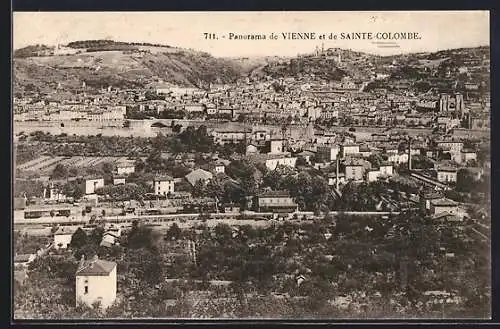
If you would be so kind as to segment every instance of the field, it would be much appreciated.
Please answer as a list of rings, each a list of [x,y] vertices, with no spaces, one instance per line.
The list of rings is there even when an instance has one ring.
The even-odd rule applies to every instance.
[[[58,156],[54,157],[48,156],[41,156],[35,159],[17,166],[17,170],[36,172],[42,175],[50,175],[55,167],[59,164],[69,167],[85,168],[94,167],[106,162],[114,163],[127,160],[127,157],[96,157],[82,156],[68,157]]]

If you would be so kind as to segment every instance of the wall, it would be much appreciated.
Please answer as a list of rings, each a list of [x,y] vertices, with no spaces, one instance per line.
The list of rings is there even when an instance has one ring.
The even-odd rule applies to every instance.
[[[90,180],[86,180],[85,183],[85,193],[88,194],[94,194],[96,189],[103,187],[104,187],[104,179],[94,179]]]
[[[174,181],[154,181],[154,193],[157,195],[167,195],[170,191],[170,193],[174,193]]]
[[[71,241],[72,235],[70,234],[57,234],[59,235],[54,235],[54,247],[55,249],[59,249],[59,248],[58,244],[62,243],[61,249],[62,248],[67,248],[69,244]]]
[[[116,297],[117,282],[116,277],[116,265],[112,272],[107,276],[76,276],[76,304],[80,301],[90,306],[97,300],[101,300],[101,304],[103,308],[107,308],[115,301]],[[88,293],[84,294],[84,287],[88,285]],[[86,278],[88,281],[87,285],[85,282]]]

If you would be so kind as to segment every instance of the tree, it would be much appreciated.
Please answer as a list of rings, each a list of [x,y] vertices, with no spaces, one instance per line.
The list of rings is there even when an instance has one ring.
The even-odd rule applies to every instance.
[[[299,166],[305,166],[307,165],[307,161],[306,161],[305,157],[301,156],[298,156],[296,161],[296,165]]]
[[[80,199],[83,196],[84,192],[83,188],[79,183],[79,182],[75,180],[76,181],[70,181],[63,185],[62,189],[62,193],[67,196],[70,197],[74,198],[76,200]]]
[[[459,192],[470,192],[474,190],[476,184],[475,183],[474,177],[470,170],[464,169],[460,169],[457,173],[457,181],[456,190]]]
[[[53,180],[62,179],[66,179],[68,176],[68,171],[67,167],[62,164],[57,164],[55,168],[54,168],[50,177]]]
[[[169,228],[166,234],[167,239],[173,240],[177,240],[181,235],[182,231],[176,223],[173,223]]]
[[[153,232],[151,228],[136,224],[132,228],[127,237],[127,245],[129,248],[136,249],[144,248],[152,250],[156,250],[157,246],[157,240],[158,236]]]
[[[193,187],[192,193],[193,197],[202,197],[206,196],[206,186],[205,182],[201,179],[197,181]]]
[[[235,179],[239,181],[241,187],[245,195],[250,195],[255,193],[256,181],[254,176],[256,172],[256,168],[249,162],[245,160],[235,160],[230,163],[227,169],[230,176]]]
[[[87,234],[85,232],[81,227],[79,227],[72,236],[70,244],[71,248],[75,249],[79,249],[83,247],[87,244],[88,240]]]

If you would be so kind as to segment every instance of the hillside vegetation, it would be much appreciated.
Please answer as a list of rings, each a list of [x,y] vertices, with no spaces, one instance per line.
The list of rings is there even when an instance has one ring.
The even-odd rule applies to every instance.
[[[17,50],[14,55],[14,86],[20,88],[28,86],[44,91],[52,90],[59,83],[64,87],[70,89],[81,85],[84,80],[88,86],[99,87],[141,87],[155,81],[161,80],[183,86],[195,86],[206,83],[230,83],[241,77],[245,72],[244,68],[235,61],[214,57],[206,53],[174,48],[167,46],[133,43],[135,44],[98,41],[83,41],[70,43],[71,48],[83,50],[76,54],[40,56],[40,52],[52,50],[44,46],[31,46]]]

